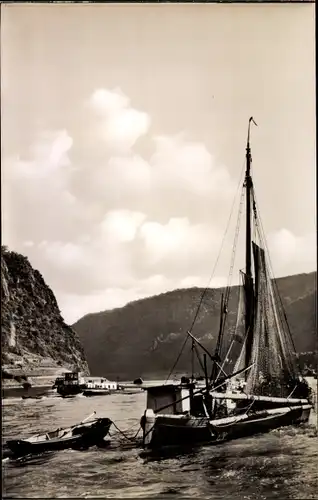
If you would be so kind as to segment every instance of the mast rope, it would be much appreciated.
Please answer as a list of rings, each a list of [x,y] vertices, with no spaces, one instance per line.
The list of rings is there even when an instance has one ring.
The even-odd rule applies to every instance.
[[[296,349],[287,318],[284,306],[282,300],[281,295],[278,288],[276,280],[274,277],[273,268],[267,243],[263,226],[262,220],[260,216],[259,210],[259,206],[257,201],[254,188],[252,193],[256,208],[257,214],[255,212],[255,219],[257,219],[260,238],[266,250],[267,256],[268,266],[270,273],[271,280],[274,287],[275,292],[279,300],[281,308],[282,309],[278,308],[278,311],[283,328],[286,332],[286,328],[284,328],[284,323],[287,329],[288,336],[294,350],[296,353]],[[298,368],[300,364],[296,361]]]
[[[226,311],[230,299],[231,293],[231,286],[235,261],[238,238],[240,229],[241,219],[243,208],[243,204],[245,195],[245,191],[244,186],[242,189],[239,208],[238,216],[235,231],[235,235],[232,250],[231,260],[227,286],[225,293],[224,306],[225,311],[222,311],[222,313]],[[224,332],[227,318],[227,314],[226,314],[223,322],[220,343],[220,349],[221,349]]]
[[[218,254],[210,277],[208,283],[206,287],[202,293],[201,298],[192,322],[190,329],[189,328],[190,334],[192,331],[198,316],[204,297],[210,286],[210,284],[214,276],[223,248],[225,241],[226,236],[228,232],[234,209],[235,204],[244,173],[245,161],[242,168],[239,182],[236,191],[231,208],[229,216],[226,227]]]
[[[197,319],[205,296],[210,286],[210,284],[214,276],[216,268],[218,264],[221,255],[232,217],[233,212],[238,193],[239,193],[239,189],[241,185],[244,173],[245,165],[245,159],[244,159],[239,180],[235,194],[231,208],[225,231],[222,240],[218,255],[216,260],[206,288],[202,292],[199,303],[194,316],[189,332],[191,333]],[[189,336],[187,335],[181,349],[173,366],[168,376],[165,381],[165,384],[169,380],[177,365],[183,352]]]
[[[225,304],[227,304],[229,299],[230,294],[230,290],[233,274],[233,270],[235,261],[236,251],[237,246],[240,227],[242,211],[243,211],[243,205],[245,194],[245,190],[246,189],[242,188],[241,198],[240,201],[239,210],[235,232],[234,243],[233,243],[231,259],[230,268],[228,278],[228,282],[226,291],[225,296]]]
[[[184,350],[186,344],[188,340],[189,336],[187,335],[180,351],[172,368],[168,376],[165,381],[165,383],[169,380],[171,375],[174,371]]]
[[[296,351],[281,295],[278,286],[277,281],[274,277],[273,268],[261,217],[258,211],[259,209],[254,186],[251,187],[253,226],[255,236],[253,240],[253,252],[255,271],[255,279],[257,307],[255,321],[255,329],[252,350],[252,359],[255,364],[248,377],[248,391],[254,390],[263,395],[271,389],[281,398],[285,391],[288,395],[293,388],[292,381],[297,379],[297,372],[299,372],[299,360],[292,355],[292,350]]]

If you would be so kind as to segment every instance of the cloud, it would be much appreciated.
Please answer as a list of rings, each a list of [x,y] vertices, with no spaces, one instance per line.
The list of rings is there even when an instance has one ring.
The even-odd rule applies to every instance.
[[[172,290],[176,287],[174,283],[163,275],[152,275],[143,280],[136,281],[128,288],[122,288],[118,286],[109,287],[87,294],[79,295],[76,293],[65,293],[65,290],[61,290],[57,289],[57,298],[62,310],[65,311],[67,320],[72,323],[79,319],[83,314],[102,311],[123,306],[129,302],[168,290]]]
[[[234,188],[232,180],[226,168],[216,165],[214,160],[204,144],[197,142],[191,142],[186,140],[183,134],[171,137],[163,136],[155,137],[156,150],[150,161],[151,166],[155,176],[159,183],[165,187],[169,187],[174,186],[181,190],[186,190],[203,195],[212,193],[223,198],[233,193]]]
[[[197,287],[204,288],[208,287],[217,288],[226,287],[228,281],[226,277],[219,276],[215,277],[213,277],[210,282],[208,278],[209,277],[197,276],[188,276],[180,281],[180,287],[182,288],[186,288]]]
[[[130,193],[135,193],[136,196],[140,196],[140,194],[148,192],[157,186],[154,185],[151,166],[146,160],[135,154],[128,157],[123,157],[117,156],[110,158],[107,170],[105,169],[108,182],[110,187],[118,191],[123,195],[126,195]]]
[[[268,245],[274,270],[278,271],[280,276],[311,271],[316,268],[316,233],[311,233],[300,236],[296,236],[290,230],[283,228],[269,235],[268,240]]]
[[[109,90],[101,88],[94,91],[86,103],[82,127],[87,131],[77,138],[76,151],[79,147],[82,154],[78,154],[80,165],[73,184],[78,196],[94,202],[104,202],[107,198],[109,208],[124,208],[142,211],[148,210],[152,204],[152,212],[165,212],[170,215],[179,214],[184,209],[183,204],[190,203],[192,209],[197,210],[210,195],[209,203],[215,204],[222,200],[226,200],[233,195],[235,187],[227,169],[221,165],[217,165],[214,158],[203,143],[188,140],[185,133],[170,136],[164,135],[150,136],[150,118],[147,113],[132,108],[129,98],[119,89]],[[152,151],[147,158],[137,153],[134,148],[139,138],[145,136]],[[176,197],[174,193],[180,193],[181,197]]]
[[[45,179],[54,175],[56,171],[70,165],[70,161],[67,153],[72,148],[73,140],[65,129],[56,131],[47,131],[39,135],[29,149],[29,155],[32,160],[21,160],[19,157],[10,159],[7,163],[6,174],[6,179],[15,181],[19,181]]]
[[[181,218],[171,218],[166,224],[162,224],[152,221],[147,221],[140,227],[140,235],[144,243],[146,252],[150,265],[156,265],[164,263],[166,265],[172,264],[175,270],[178,268],[186,268],[204,259],[212,252],[218,249],[221,239],[221,233],[208,225],[202,224],[191,224],[187,217]]]
[[[70,242],[65,243],[58,241],[48,242],[44,240],[38,246],[39,250],[44,253],[42,255],[46,258],[50,265],[57,268],[61,271],[67,274],[75,269],[76,271],[83,266],[85,266],[85,248],[79,246]]]
[[[75,293],[67,293],[57,289],[56,293],[57,299],[62,311],[64,311],[66,320],[71,324],[78,320],[83,314],[98,312],[124,306],[129,302],[165,292],[172,291],[176,289],[191,287],[205,287],[207,284],[206,280],[198,277],[191,277],[178,281],[172,280],[162,275],[152,275],[147,278],[136,282],[134,287],[126,288],[115,287],[107,288],[84,295],[79,295]],[[223,286],[226,281],[224,278],[217,278],[211,286]]]
[[[66,130],[49,131],[38,135],[30,146],[27,157],[22,159],[19,155],[3,159],[3,210],[5,214],[4,227],[4,234],[10,247],[21,246],[23,241],[31,240],[38,243],[45,239],[61,239],[74,237],[78,227],[80,206],[77,199],[70,191],[70,180],[73,173],[72,166],[68,154],[73,144],[73,140]]]
[[[150,125],[150,119],[147,113],[139,111],[131,107],[129,98],[123,94],[119,88],[112,91],[105,89],[96,89],[89,100],[89,104],[97,119],[94,129],[94,133],[112,149],[129,150],[136,142],[138,138],[147,133]]]
[[[97,292],[84,295],[79,295],[75,293],[67,293],[56,289],[56,297],[64,318],[69,324],[72,324],[85,314],[98,312],[123,306],[129,302],[138,298],[139,298],[134,289],[107,288]]]
[[[37,247],[38,256],[50,271],[50,278],[55,287],[59,289],[64,288],[68,292],[88,293],[97,291],[106,287],[130,287],[135,281],[132,268],[134,253],[132,245],[137,233],[138,228],[146,216],[141,213],[124,210],[107,212],[101,223],[92,228],[90,234],[83,234],[79,236],[76,242],[48,241],[41,242]]]
[[[123,305],[128,301],[173,289],[194,286],[206,286],[222,240],[225,222],[232,203],[235,185],[226,167],[217,163],[205,144],[187,138],[187,133],[152,136],[150,128],[150,118],[146,112],[135,109],[126,95],[120,90],[97,89],[85,102],[83,119],[67,129],[47,130],[35,137],[24,157],[19,150],[14,157],[3,159],[3,240],[10,248],[28,255],[33,266],[41,271],[46,281],[56,294],[65,317],[69,322],[89,312]],[[312,235],[299,237],[284,229],[272,235],[270,245],[274,267],[280,274],[307,271],[315,267],[315,242]],[[230,244],[212,280],[210,286],[225,286],[228,272],[231,248]],[[136,151],[137,140],[143,136],[148,146],[148,155]]]
[[[138,228],[142,223],[146,217],[146,215],[142,213],[125,210],[115,210],[107,213],[101,225],[102,232],[106,237],[107,240],[117,240],[120,242],[127,242],[131,241],[135,238]]]

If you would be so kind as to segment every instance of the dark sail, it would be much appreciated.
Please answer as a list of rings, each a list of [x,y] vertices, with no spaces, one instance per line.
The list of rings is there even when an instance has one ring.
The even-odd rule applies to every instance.
[[[247,391],[256,394],[275,396],[288,396],[293,389],[293,385],[297,379],[297,372],[292,353],[292,348],[289,337],[284,325],[284,319],[278,305],[270,276],[267,269],[264,249],[253,242],[252,246],[253,250],[255,280],[254,293],[254,299],[253,338],[251,349],[250,364],[255,363],[247,376]]]
[[[245,341],[245,366],[249,366],[251,363],[252,352],[253,340],[254,318],[254,293],[253,278],[242,272],[245,301],[245,328],[246,332]]]

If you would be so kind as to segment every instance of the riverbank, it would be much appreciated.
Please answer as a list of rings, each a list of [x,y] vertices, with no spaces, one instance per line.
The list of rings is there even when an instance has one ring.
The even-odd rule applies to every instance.
[[[2,399],[15,398],[28,398],[26,397],[34,398],[53,394],[52,385],[39,385],[26,388],[19,386],[2,388]]]
[[[69,371],[69,367],[63,366],[51,358],[34,355],[30,356],[24,354],[24,356],[10,356],[10,363],[2,363],[2,383],[1,392],[2,398],[27,397],[36,397],[48,394],[51,390],[56,378],[60,376],[67,371]]]

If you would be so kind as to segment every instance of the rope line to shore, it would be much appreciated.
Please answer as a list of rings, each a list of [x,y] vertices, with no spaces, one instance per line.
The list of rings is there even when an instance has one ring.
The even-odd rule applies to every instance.
[[[135,424],[129,428],[124,430],[124,431],[122,430],[116,425],[114,421],[112,421],[112,424],[119,433],[127,440],[131,442],[135,442],[138,435],[141,429],[141,425],[138,423]],[[128,436],[126,433],[132,429],[137,426],[138,424],[139,426],[139,427],[136,433],[132,436]]]

